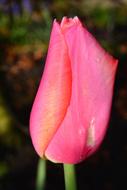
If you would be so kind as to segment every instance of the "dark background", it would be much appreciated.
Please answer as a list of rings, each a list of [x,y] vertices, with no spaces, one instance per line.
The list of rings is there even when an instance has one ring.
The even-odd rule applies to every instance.
[[[38,0],[0,0],[0,190],[35,190],[35,181],[38,157],[33,148],[29,133],[29,117],[31,108],[44,67],[45,58],[48,46],[51,24],[55,17],[59,22],[63,16],[74,17],[76,14],[107,51],[108,50],[114,57],[119,59],[119,63],[114,91],[113,103],[109,128],[103,143],[98,152],[82,163],[76,166],[78,186],[78,190],[123,190],[127,189],[127,178],[126,174],[127,170],[127,0],[82,0],[50,0],[46,1]],[[62,165],[57,165],[47,161],[47,169],[46,190],[57,189],[64,190],[64,185]]]

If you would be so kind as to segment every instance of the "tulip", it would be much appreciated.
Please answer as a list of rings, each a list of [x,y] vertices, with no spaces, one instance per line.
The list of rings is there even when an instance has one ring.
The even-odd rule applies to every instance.
[[[78,17],[70,18],[63,17],[61,24],[54,20],[47,57],[45,68],[34,103],[32,108],[30,120],[30,130],[31,138],[36,151],[41,158],[46,158],[54,162],[74,164],[82,161],[97,150],[103,139],[107,129],[110,113],[112,100],[114,80],[118,61],[106,52],[99,44],[96,40],[81,23]]]

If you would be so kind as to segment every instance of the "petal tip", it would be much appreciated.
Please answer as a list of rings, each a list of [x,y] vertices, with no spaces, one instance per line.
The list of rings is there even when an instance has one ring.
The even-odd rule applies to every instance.
[[[80,24],[79,23],[81,24],[79,18],[77,17],[79,16],[75,16],[73,19],[73,20],[76,24]]]
[[[76,16],[73,18],[67,18],[66,16],[64,17],[63,18],[60,25],[63,30],[67,29],[65,28],[70,28],[72,26],[76,25],[81,24],[81,23],[78,17]]]

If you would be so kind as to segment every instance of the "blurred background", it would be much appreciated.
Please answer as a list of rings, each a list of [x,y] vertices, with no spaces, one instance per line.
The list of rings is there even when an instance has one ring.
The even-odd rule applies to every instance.
[[[119,59],[119,65],[115,85],[113,103],[110,122],[108,131],[101,147],[97,153],[81,164],[76,165],[78,185],[78,190],[116,190],[127,189],[127,179],[126,175],[127,169],[127,0],[52,0],[42,1],[44,0],[0,0],[0,190],[35,190],[35,181],[38,158],[32,146],[29,131],[29,117],[31,108],[40,79],[43,71],[50,33],[51,25],[55,17],[59,22],[63,16],[74,17],[76,14],[107,51],[108,50],[115,57]],[[47,173],[46,186],[45,190],[58,189],[64,190],[64,184],[62,166],[53,164],[47,160]]]

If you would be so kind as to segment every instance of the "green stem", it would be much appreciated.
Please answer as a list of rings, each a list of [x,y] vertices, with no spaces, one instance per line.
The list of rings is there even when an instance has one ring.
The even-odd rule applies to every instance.
[[[37,171],[36,182],[36,190],[44,190],[45,186],[46,174],[46,160],[44,160],[40,158],[38,161]]]
[[[76,190],[77,188],[76,181],[75,166],[71,164],[63,164],[64,168],[64,172],[65,184],[65,190]]]

